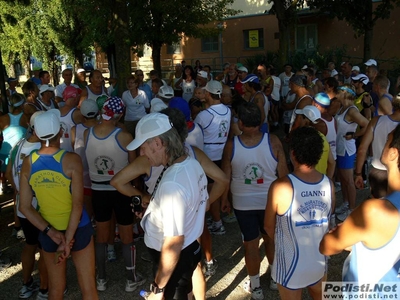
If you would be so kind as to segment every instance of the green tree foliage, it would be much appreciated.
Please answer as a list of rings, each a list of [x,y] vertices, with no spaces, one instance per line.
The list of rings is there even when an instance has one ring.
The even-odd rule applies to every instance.
[[[373,38],[373,29],[378,20],[383,19],[387,19],[390,17],[390,13],[395,7],[400,5],[400,0],[383,0],[373,4],[373,0],[308,0],[307,2],[311,9],[318,9],[320,13],[324,14],[332,18],[337,18],[340,20],[344,20],[351,25],[357,37],[362,36],[364,37],[364,60],[368,59],[372,57],[372,51],[370,46]]]

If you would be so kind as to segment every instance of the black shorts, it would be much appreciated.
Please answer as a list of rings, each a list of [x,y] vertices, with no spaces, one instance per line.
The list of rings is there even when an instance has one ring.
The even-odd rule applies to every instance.
[[[70,251],[80,251],[88,246],[90,242],[94,232],[91,222],[81,227],[77,228],[74,237],[74,243]],[[46,252],[52,253],[57,251],[58,245],[46,234],[40,231],[39,236],[39,242],[41,243],[42,249]],[[66,231],[61,231],[64,232]]]
[[[374,198],[381,198],[386,196],[387,194],[388,180],[388,174],[386,170],[380,170],[375,168],[371,166],[368,177],[371,193]]]
[[[220,168],[221,168],[222,162],[222,160],[216,160],[218,161],[213,161],[213,163],[214,163]],[[207,176],[208,185],[209,184],[214,183],[214,180]]]
[[[22,229],[23,229],[25,237],[26,240],[25,240],[28,245],[37,245],[39,244],[38,239],[38,235],[39,237],[40,230],[31,223],[28,219],[24,218],[18,217],[20,221]]]
[[[123,225],[129,225],[133,224],[134,216],[131,205],[131,198],[126,196],[122,194],[117,191],[106,191],[92,190],[92,203],[94,215],[97,222],[106,222],[111,220],[113,210],[115,212],[116,220],[118,224]]]
[[[168,300],[173,299],[188,299],[188,295],[192,290],[192,277],[193,273],[201,259],[201,248],[198,242],[194,240],[194,242],[181,251],[179,259],[177,264],[165,288],[164,295],[164,299]],[[149,251],[153,259],[153,273],[154,278],[158,269],[160,260],[161,252],[148,248]]]
[[[242,210],[238,210],[234,209],[235,215],[239,225],[243,237],[243,241],[248,242],[253,240],[259,237],[260,233],[267,234],[264,228],[264,218],[265,210],[247,210],[249,211]]]
[[[273,106],[279,106],[280,101],[278,100],[273,100],[272,98],[271,103]]]

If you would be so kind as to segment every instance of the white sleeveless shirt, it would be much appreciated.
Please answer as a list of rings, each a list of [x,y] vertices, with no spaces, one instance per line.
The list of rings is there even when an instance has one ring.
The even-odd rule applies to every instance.
[[[91,182],[89,174],[89,168],[88,163],[86,158],[85,147],[84,134],[85,130],[90,128],[91,127],[87,127],[83,124],[77,124],[75,128],[75,137],[74,152],[78,154],[81,158],[83,165],[83,166],[84,188],[91,188]]]
[[[128,165],[128,152],[122,148],[117,139],[118,135],[122,128],[115,128],[107,137],[99,138],[95,135],[92,127],[89,132],[87,140],[87,145],[85,151],[89,169],[90,178],[92,182],[92,190],[116,190],[109,183],[113,176],[126,166]]]
[[[388,134],[395,129],[400,122],[392,120],[389,115],[383,115],[379,117],[379,118],[374,128],[374,133],[372,143],[372,150],[373,154],[371,164],[375,168],[381,170],[386,170],[386,167],[381,163],[380,158],[387,139]]]
[[[354,139],[348,140],[344,137],[347,132],[355,132],[357,128],[358,124],[354,122],[348,123],[345,119],[345,117],[350,108],[354,108],[358,110],[356,106],[352,105],[340,114],[336,114],[335,117],[337,124],[337,132],[336,147],[336,151],[337,155],[341,156],[345,156],[345,152],[350,156],[356,153],[356,147]]]
[[[186,80],[183,80],[181,84],[182,90],[182,98],[184,98],[188,103],[193,96],[194,90],[196,86],[195,84],[195,80],[193,80],[190,82],[186,82]]]
[[[231,162],[232,169],[231,182],[230,186],[232,194],[233,207],[238,210],[265,210],[268,191],[271,184],[277,178],[276,171],[278,163],[277,158],[273,155],[270,143],[270,138],[269,134],[265,133],[258,144],[252,147],[245,146],[242,142],[240,136],[235,136],[233,140],[233,150]]]
[[[324,120],[326,119],[321,118],[322,121],[324,121],[327,127],[327,131],[326,138],[330,146],[331,152],[335,160],[336,160],[337,155],[336,152],[336,144],[337,134],[335,126],[335,120],[333,117],[331,121]]]
[[[328,230],[328,226],[331,213],[331,185],[328,177],[324,175],[321,181],[317,183],[307,183],[299,179],[292,174],[288,175],[293,187],[293,200],[288,210],[282,215],[276,215],[275,242],[275,253],[274,262],[271,275],[276,282],[289,289],[297,289],[306,287],[315,283],[321,279],[326,271],[326,257],[319,252],[319,244],[325,234]]]
[[[71,128],[75,126],[76,126],[76,124],[73,119],[73,114],[76,109],[77,108],[72,108],[67,114],[60,117],[60,124],[63,129],[63,134],[60,140],[60,148],[65,150],[69,152],[73,152],[73,147],[71,143]]]

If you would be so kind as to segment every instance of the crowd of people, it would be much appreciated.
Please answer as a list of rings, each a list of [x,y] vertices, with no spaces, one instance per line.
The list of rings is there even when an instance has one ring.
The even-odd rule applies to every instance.
[[[263,299],[266,288],[260,285],[260,237],[264,240],[265,251],[271,271],[268,289],[279,290],[281,299],[301,299],[302,289],[307,288],[312,299],[322,299],[322,281],[327,281],[327,257],[353,246],[353,254],[345,262],[344,281],[380,282],[398,281],[400,238],[398,231],[400,202],[399,192],[400,116],[400,94],[393,97],[389,92],[390,81],[378,68],[377,61],[370,59],[364,65],[365,73],[347,61],[341,63],[339,73],[332,61],[321,73],[308,63],[295,72],[289,63],[279,75],[272,65],[261,61],[251,73],[245,65],[227,63],[222,74],[212,74],[210,66],[197,63],[193,67],[182,61],[168,80],[163,80],[156,70],[151,71],[149,81],[145,82],[143,71],[139,69],[126,79],[126,86],[113,79],[107,88],[101,70],[92,70],[87,84],[84,69],[62,71],[63,83],[55,87],[51,86],[49,72],[43,71],[23,84],[21,95],[16,91],[17,79],[9,78],[8,97],[10,112],[0,117],[0,125],[4,138],[0,153],[3,187],[9,180],[15,193],[15,221],[13,235],[26,240],[21,259],[23,283],[18,298],[28,298],[37,292],[36,299],[62,299],[67,288],[66,261],[70,255],[76,267],[77,276],[83,299],[98,299],[98,292],[106,291],[108,282],[106,261],[116,261],[115,242],[121,242],[126,292],[133,292],[147,280],[136,271],[136,241],[143,237],[149,253],[140,254],[153,263],[153,274],[147,299],[206,299],[206,278],[217,273],[218,263],[213,254],[211,235],[226,234],[224,223],[237,222],[242,236],[247,279],[243,287],[254,299]],[[368,184],[373,198],[356,207],[356,188],[364,188]],[[40,282],[33,280],[32,274],[37,250],[41,253],[38,265]],[[339,207],[335,202],[335,194],[340,189],[344,199]],[[281,128],[286,136],[281,139],[273,133]],[[2,259],[3,268],[10,264]]]

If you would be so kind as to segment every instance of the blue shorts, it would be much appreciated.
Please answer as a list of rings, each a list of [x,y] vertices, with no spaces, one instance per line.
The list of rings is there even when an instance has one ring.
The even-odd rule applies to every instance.
[[[71,251],[79,251],[87,247],[90,242],[94,232],[91,222],[88,223],[88,224],[78,228],[75,233],[74,238],[75,240]],[[38,239],[42,247],[45,252],[52,253],[57,251],[58,245],[47,235],[40,231]],[[66,231],[61,231],[64,232]]]
[[[341,156],[337,155],[337,168],[342,169],[353,169],[354,167],[356,154],[349,156],[346,151],[344,156]]]
[[[265,235],[267,234],[264,228],[264,218],[265,210],[238,210],[234,209],[235,215],[239,225],[243,237],[243,241],[248,242],[253,240],[259,237],[260,232]]]

